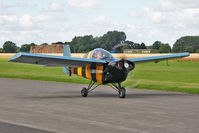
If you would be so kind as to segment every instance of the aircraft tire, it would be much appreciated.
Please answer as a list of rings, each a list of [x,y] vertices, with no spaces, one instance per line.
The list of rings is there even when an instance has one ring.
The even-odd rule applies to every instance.
[[[119,97],[121,98],[125,98],[126,94],[126,91],[124,87],[121,87],[120,91],[119,89]]]
[[[84,87],[81,91],[82,98],[83,97],[87,97],[88,95],[88,90],[85,88]]]

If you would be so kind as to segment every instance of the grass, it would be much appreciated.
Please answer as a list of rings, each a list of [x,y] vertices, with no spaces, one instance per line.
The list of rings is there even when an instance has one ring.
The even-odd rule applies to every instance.
[[[52,81],[63,82],[82,83],[87,83],[89,82],[85,79],[74,75],[72,77],[68,77],[68,76],[64,74],[61,67],[40,67],[39,65],[35,65],[19,63],[8,62],[8,58],[0,58],[0,77],[9,78],[29,79],[37,80]]]
[[[169,62],[169,66],[163,61],[159,63],[148,63],[136,64],[136,68],[130,72],[127,79],[123,84],[125,87],[132,88],[148,89],[161,90],[172,91],[185,92],[199,94],[199,62]],[[0,77],[9,78],[31,79],[35,80],[54,81],[61,82],[84,83],[89,83],[89,80],[74,75],[71,77],[66,76],[62,71],[62,68],[58,67],[42,67],[35,65],[7,62],[8,58],[0,58]]]
[[[160,90],[172,91],[185,92],[199,94],[199,62],[169,62],[169,66],[168,67],[164,61],[161,62],[156,64],[157,63],[149,63],[137,64],[135,70],[130,73],[127,79],[124,83],[127,86],[133,88],[151,89]]]

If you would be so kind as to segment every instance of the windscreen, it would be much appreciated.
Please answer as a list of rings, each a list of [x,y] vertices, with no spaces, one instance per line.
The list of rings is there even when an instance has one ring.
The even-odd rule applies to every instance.
[[[107,51],[101,48],[98,48],[94,49],[95,50],[89,52],[84,55],[84,58],[96,59],[100,59],[100,60],[109,58],[109,59],[114,57]]]
[[[94,49],[91,55],[91,58],[94,59],[102,59],[113,58],[113,56],[107,51],[103,49],[99,48],[95,49]]]

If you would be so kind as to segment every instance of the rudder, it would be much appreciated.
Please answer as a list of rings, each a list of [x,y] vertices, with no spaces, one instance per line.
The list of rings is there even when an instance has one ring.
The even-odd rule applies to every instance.
[[[69,45],[65,45],[63,48],[63,56],[71,56],[71,51]],[[63,69],[63,71],[66,75],[71,76],[71,74],[70,67],[66,66],[64,66]]]

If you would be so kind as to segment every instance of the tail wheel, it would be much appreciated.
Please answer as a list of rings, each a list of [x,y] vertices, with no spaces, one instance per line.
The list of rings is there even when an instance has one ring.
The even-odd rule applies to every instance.
[[[88,90],[85,88],[84,87],[81,91],[82,98],[83,97],[87,97],[88,95]]]
[[[121,87],[120,91],[119,89],[119,97],[121,98],[125,98],[126,94],[126,91],[124,87]]]

